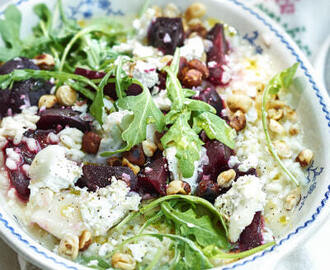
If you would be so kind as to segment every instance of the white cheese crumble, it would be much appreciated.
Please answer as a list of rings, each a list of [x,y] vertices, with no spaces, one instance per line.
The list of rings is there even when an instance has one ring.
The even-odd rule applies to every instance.
[[[168,168],[171,174],[173,180],[179,180],[187,182],[190,185],[192,192],[195,190],[198,185],[197,181],[199,173],[202,172],[203,166],[208,164],[209,160],[206,152],[206,148],[202,147],[201,150],[200,154],[200,158],[199,160],[194,162],[194,170],[193,175],[189,178],[184,178],[181,173],[179,168],[178,167],[178,160],[175,155],[176,155],[176,148],[174,147],[169,147],[163,152],[167,160],[168,164]]]
[[[140,18],[134,20],[133,23],[133,27],[136,31],[136,37],[141,40],[145,38],[146,37],[149,26],[153,18],[155,18],[156,12],[154,9],[150,8],[148,8]]]
[[[148,88],[150,88],[154,86],[158,83],[159,79],[157,71],[157,66],[152,63],[139,60],[136,63],[132,74],[134,78],[141,82],[141,84]]]
[[[82,150],[81,152],[82,145],[82,141],[84,133],[78,129],[74,128],[67,127],[57,134],[59,135],[58,136],[60,141],[60,145],[61,145],[67,148],[66,155],[69,159],[79,162],[81,162],[86,154]]]
[[[181,51],[181,56],[186,58],[189,61],[193,59],[196,59],[201,60],[205,50],[205,49],[202,37],[197,36],[190,38],[186,39],[183,47],[181,47],[180,53]]]
[[[138,210],[141,198],[137,193],[132,193],[125,182],[116,180],[113,176],[111,185],[104,188],[100,188],[94,193],[90,193],[90,196],[85,200],[81,202],[80,207],[82,218],[86,226],[95,235],[104,235],[110,228],[116,224],[131,210]]]
[[[0,128],[0,136],[11,138],[15,144],[19,144],[21,141],[23,137],[24,132],[28,130],[29,129],[35,130],[36,128],[36,124],[38,121],[40,117],[36,115],[38,108],[34,106],[24,109],[21,113],[14,116],[3,117]]]
[[[171,108],[172,103],[170,99],[168,98],[167,91],[165,90],[161,90],[159,93],[153,96],[152,97],[155,104],[160,110],[169,111]]]
[[[29,175],[31,179],[29,187],[31,191],[31,194],[37,193],[40,188],[48,188],[55,192],[59,192],[60,190],[68,188],[74,185],[75,182],[79,179],[82,174],[82,168],[72,161],[66,158],[66,150],[63,146],[55,145],[50,145],[45,148],[38,153],[35,157],[29,169]]]
[[[223,215],[227,217],[229,224],[229,238],[232,242],[236,242],[244,228],[251,224],[254,216],[257,211],[262,211],[265,205],[266,201],[266,193],[262,190],[263,186],[263,182],[258,178],[251,175],[239,177],[237,181],[233,183],[233,184],[229,191],[221,195],[217,198],[215,202],[215,206]]]

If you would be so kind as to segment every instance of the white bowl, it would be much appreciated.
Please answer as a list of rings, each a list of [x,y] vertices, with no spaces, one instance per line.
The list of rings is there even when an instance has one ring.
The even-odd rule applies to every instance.
[[[308,185],[304,193],[296,216],[293,225],[282,239],[278,240],[276,245],[264,251],[232,264],[223,267],[223,269],[274,269],[275,262],[286,252],[293,249],[302,240],[312,236],[312,232],[321,224],[329,212],[329,205],[328,200],[330,192],[330,167],[325,164],[330,164],[330,157],[328,153],[330,137],[330,114],[328,110],[329,99],[324,88],[316,82],[311,66],[306,58],[287,34],[272,21],[257,11],[236,0],[199,0],[207,5],[209,16],[218,18],[233,26],[260,51],[265,51],[277,59],[280,67],[285,68],[296,62],[300,63],[297,83],[299,91],[294,95],[299,114],[302,118],[303,126],[307,145],[315,151],[315,161],[308,170]],[[0,234],[10,246],[32,263],[44,269],[88,269],[58,256],[40,245],[29,236],[13,216],[2,203],[0,209]],[[71,0],[63,2],[69,15],[76,18],[88,17],[102,15],[119,15],[137,13],[143,1],[101,0]],[[45,2],[52,8],[57,0],[20,0],[15,2],[23,14],[23,26],[22,33],[28,33],[37,20],[32,9],[35,4]],[[185,7],[195,1],[180,1],[180,7]],[[169,1],[161,0],[153,2],[159,4],[165,4]],[[265,41],[271,41],[271,46],[268,48],[264,46]]]

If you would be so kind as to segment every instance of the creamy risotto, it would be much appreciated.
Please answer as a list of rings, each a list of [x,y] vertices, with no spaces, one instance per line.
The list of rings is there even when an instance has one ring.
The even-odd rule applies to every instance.
[[[43,3],[34,7],[40,21],[33,29],[33,36],[23,41],[19,40],[20,12],[13,6],[9,6],[0,22],[0,32],[5,45],[0,54],[0,102],[1,125],[0,129],[1,159],[1,188],[8,209],[31,235],[43,245],[62,256],[92,268],[105,269],[206,269],[226,264],[258,252],[274,244],[288,229],[305,184],[305,170],[313,160],[313,152],[303,145],[303,136],[299,116],[290,103],[294,89],[290,86],[297,68],[297,64],[281,72],[270,55],[258,53],[234,28],[221,21],[207,17],[206,6],[196,2],[183,11],[175,5],[145,7],[135,19],[102,18],[81,22],[67,19],[60,0],[57,6],[60,15],[58,19]]]

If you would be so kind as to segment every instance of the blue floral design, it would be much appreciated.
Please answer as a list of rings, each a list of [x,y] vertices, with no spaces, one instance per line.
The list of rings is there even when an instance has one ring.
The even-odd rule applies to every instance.
[[[253,33],[251,35],[247,34],[244,35],[243,38],[244,39],[248,41],[250,45],[252,45],[255,49],[257,54],[262,54],[263,52],[263,50],[261,46],[256,44],[256,42],[259,36],[259,32],[257,31],[253,31]]]

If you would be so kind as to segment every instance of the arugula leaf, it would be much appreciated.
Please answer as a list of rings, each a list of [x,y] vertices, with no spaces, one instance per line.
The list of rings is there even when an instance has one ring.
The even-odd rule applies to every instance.
[[[262,109],[261,107],[262,115],[262,120],[263,128],[266,138],[266,142],[269,150],[282,169],[292,182],[293,181],[299,187],[299,182],[294,176],[286,167],[282,161],[279,157],[272,143],[269,132],[267,124],[267,114],[266,107],[271,95],[275,95],[283,88],[287,89],[291,84],[294,77],[297,69],[300,63],[297,63],[292,66],[278,74],[273,77],[269,82],[264,91],[262,99]]]
[[[58,79],[60,82],[68,84],[88,98],[94,101],[95,94],[90,90],[85,87],[89,86],[93,88],[97,91],[98,87],[90,80],[85,77],[78,75],[62,72],[55,71],[39,70],[23,69],[19,70],[17,69],[6,75],[0,75],[0,89],[6,89],[12,86],[13,83],[17,81],[23,81],[31,78],[48,80],[52,78]]]
[[[199,100],[189,99],[185,99],[184,103],[189,110],[192,111],[203,112],[207,112],[215,114],[216,113],[216,109],[212,106],[205,102]]]
[[[172,220],[177,231],[180,235],[185,237],[194,236],[197,242],[200,246],[205,247],[212,244],[220,247],[228,249],[229,247],[225,232],[220,230],[219,225],[214,223],[211,219],[211,215],[206,215],[198,216],[195,210],[191,207],[184,211],[173,208],[168,202],[163,202],[161,205],[161,209],[165,215],[167,219]]]
[[[122,135],[122,139],[126,142],[126,147],[123,148],[114,152],[105,152],[101,153],[101,156],[106,157],[112,155],[116,153],[122,152],[130,150],[133,146],[142,142],[146,137],[146,130],[147,124],[151,123],[151,122],[155,123],[157,131],[161,132],[165,125],[164,116],[160,110],[156,106],[153,101],[149,90],[137,81],[133,80],[134,83],[138,83],[143,89],[142,93],[136,96],[128,96],[118,100],[116,104],[120,109],[132,111],[134,115],[133,121],[130,124],[127,129],[123,131]]]
[[[92,115],[100,124],[101,126],[103,123],[103,119],[102,121],[103,116],[104,106],[104,102],[103,97],[104,99],[104,94],[103,92],[104,88],[108,82],[110,76],[112,75],[113,71],[111,70],[106,74],[100,83],[98,88],[99,88],[93,101],[89,109]]]
[[[22,50],[22,42],[20,39],[20,30],[22,18],[21,13],[15,5],[9,5],[6,9],[4,13],[4,19],[0,19],[0,34],[4,43],[5,43],[5,48],[1,48],[0,53],[0,61],[4,62],[9,60],[19,55]]]
[[[201,147],[204,144],[194,130],[190,126],[188,122],[190,118],[190,112],[186,112],[180,114],[168,131],[161,139],[161,143],[165,149],[170,147],[175,146],[176,150],[176,156],[178,159],[178,165],[183,176],[183,177],[188,178],[192,176],[194,171],[194,163],[200,159],[200,155]]]
[[[131,85],[133,81],[132,78],[129,77],[123,69],[123,57],[119,56],[118,61],[116,68],[115,77],[116,81],[115,79],[116,92],[118,99],[120,99],[126,96],[125,91]]]
[[[39,4],[33,7],[35,14],[39,17],[40,21],[33,29],[34,34],[38,37],[43,36],[49,37],[50,33],[52,30],[52,14],[48,8],[45,4]]]
[[[203,129],[206,133],[206,134],[211,140],[215,139],[223,143],[229,147],[233,149],[235,145],[235,141],[234,140],[236,136],[236,134],[235,130],[228,126],[225,120],[222,119],[216,115],[208,112],[203,112],[193,119],[193,128],[198,134]]]
[[[106,262],[105,260],[98,256],[80,256],[79,258],[78,256],[77,262],[84,265],[88,266],[90,268],[101,270],[111,269],[111,265]],[[94,265],[92,266],[88,264],[92,261],[96,261],[99,263],[96,265]]]

